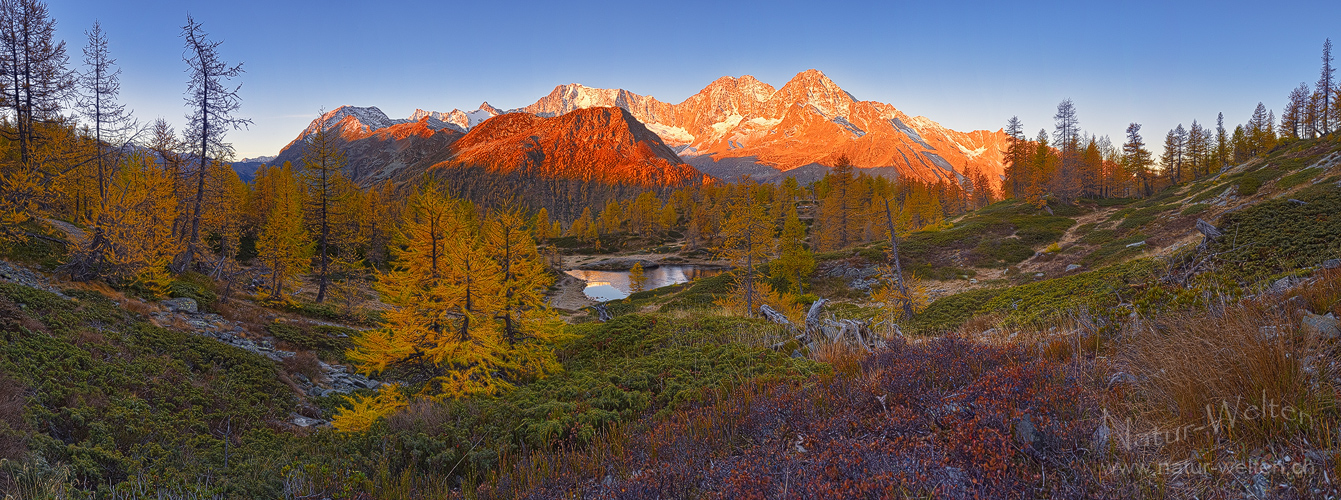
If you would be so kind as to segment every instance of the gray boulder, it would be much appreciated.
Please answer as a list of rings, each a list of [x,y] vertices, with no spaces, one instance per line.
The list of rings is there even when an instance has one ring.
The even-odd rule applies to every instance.
[[[1017,443],[1023,446],[1036,446],[1041,442],[1041,437],[1032,421],[1031,416],[1027,414],[1021,418],[1014,421],[1013,430],[1014,437]]]
[[[1306,333],[1328,339],[1332,339],[1341,338],[1341,320],[1339,320],[1331,313],[1324,315],[1318,315],[1310,313],[1306,313],[1302,319],[1302,325],[1303,329]]]
[[[1341,268],[1341,259],[1328,259],[1321,264],[1324,269],[1334,269]]]
[[[1082,268],[1080,267],[1083,267],[1077,264],[1070,264],[1066,266],[1065,271],[1068,272],[1074,271]]]
[[[188,298],[174,298],[165,300],[160,303],[171,312],[181,312],[193,314],[198,312],[198,304],[194,299]]]

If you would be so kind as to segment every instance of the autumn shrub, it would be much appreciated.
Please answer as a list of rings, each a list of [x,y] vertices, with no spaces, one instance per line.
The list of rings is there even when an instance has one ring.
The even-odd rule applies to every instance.
[[[1341,269],[1323,269],[1316,273],[1310,284],[1290,291],[1291,297],[1298,297],[1303,300],[1308,310],[1316,314],[1323,315],[1330,313],[1337,317],[1341,317]]]
[[[1082,387],[1067,382],[1060,364],[1037,358],[1017,348],[993,348],[944,337],[919,345],[896,345],[865,358],[854,368],[802,383],[756,380],[713,392],[670,413],[654,416],[599,436],[587,448],[531,453],[505,463],[473,492],[480,498],[565,497],[606,498],[755,498],[1022,497],[1082,497],[1085,491],[1120,495],[1120,489],[1100,490],[1083,458],[1098,417],[1093,399]],[[1025,420],[1037,431],[1027,438],[1017,438],[1015,430]],[[1045,481],[1038,461],[1049,464]]]
[[[26,397],[26,387],[10,377],[0,373],[0,459],[17,460],[26,452],[29,427],[23,417],[23,409]]]

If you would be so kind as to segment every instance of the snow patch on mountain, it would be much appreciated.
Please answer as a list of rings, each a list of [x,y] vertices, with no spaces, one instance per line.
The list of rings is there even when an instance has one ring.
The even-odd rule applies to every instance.
[[[925,142],[925,141],[915,128],[910,127],[898,118],[896,117],[890,119],[890,123],[897,129],[902,132],[912,140],[927,149],[934,150],[935,148]]]
[[[743,120],[743,116],[736,114],[732,114],[722,121],[712,124],[711,128],[713,131],[713,137],[718,138],[724,135],[728,131],[738,126]]]
[[[976,158],[983,154],[986,150],[986,146],[973,149],[969,149],[955,141],[955,144],[961,152],[970,158]]]
[[[867,133],[843,117],[839,116],[840,117],[834,117],[831,121],[841,126],[850,132],[856,139],[863,136]]]
[[[766,129],[771,128],[781,123],[784,119],[780,118],[774,118],[772,119],[760,117],[750,119],[748,123],[758,128],[762,128]]]
[[[327,113],[313,122],[309,128],[309,132],[315,132],[315,126],[320,126],[323,131],[328,130],[334,127],[347,117],[353,116],[368,132],[400,123],[406,123],[408,120],[393,120],[378,108],[374,106],[366,107],[342,106]]]
[[[669,145],[686,145],[693,142],[695,137],[682,127],[676,127],[655,123],[649,123],[645,125],[649,130],[661,137],[663,141]]]

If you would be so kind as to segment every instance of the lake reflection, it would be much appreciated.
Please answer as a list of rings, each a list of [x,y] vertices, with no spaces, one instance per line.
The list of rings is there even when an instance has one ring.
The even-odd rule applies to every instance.
[[[583,292],[593,300],[602,301],[623,299],[631,293],[629,271],[601,271],[576,269],[565,271],[570,275],[586,281],[587,285]],[[721,274],[721,269],[706,269],[688,265],[680,266],[670,265],[644,270],[646,281],[643,289],[647,290],[686,282],[699,278]]]

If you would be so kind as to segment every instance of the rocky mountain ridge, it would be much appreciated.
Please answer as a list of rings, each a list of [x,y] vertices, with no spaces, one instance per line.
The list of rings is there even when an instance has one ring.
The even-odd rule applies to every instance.
[[[747,174],[759,180],[775,181],[791,175],[804,182],[819,178],[842,156],[859,168],[872,169],[872,173],[936,182],[961,182],[970,169],[977,169],[999,184],[1004,172],[1002,158],[1007,136],[1000,130],[952,131],[925,117],[907,115],[888,103],[859,100],[819,71],[811,69],[799,73],[779,89],[748,75],[720,78],[676,105],[621,89],[603,89],[570,84],[556,86],[548,95],[525,107],[504,111],[485,102],[475,111],[452,110],[446,113],[417,109],[408,119],[392,119],[376,107],[344,106],[320,116],[277,156],[276,162],[299,158],[299,144],[319,128],[334,130],[351,144],[374,136],[399,140],[412,136],[433,144],[389,143],[351,148],[349,158],[361,175],[386,177],[410,164],[431,159],[434,163],[476,161],[497,165],[477,144],[466,157],[459,156],[459,147],[445,152],[444,147],[498,116],[518,114],[547,119],[593,108],[621,108],[672,151],[674,159],[660,151],[654,154],[674,163],[689,163],[703,173],[728,180]],[[649,176],[639,171],[630,182],[648,182]],[[503,150],[500,155],[515,158],[514,150]],[[614,144],[613,151],[633,151]],[[637,159],[615,161],[636,165]],[[523,121],[508,117],[514,125]]]

